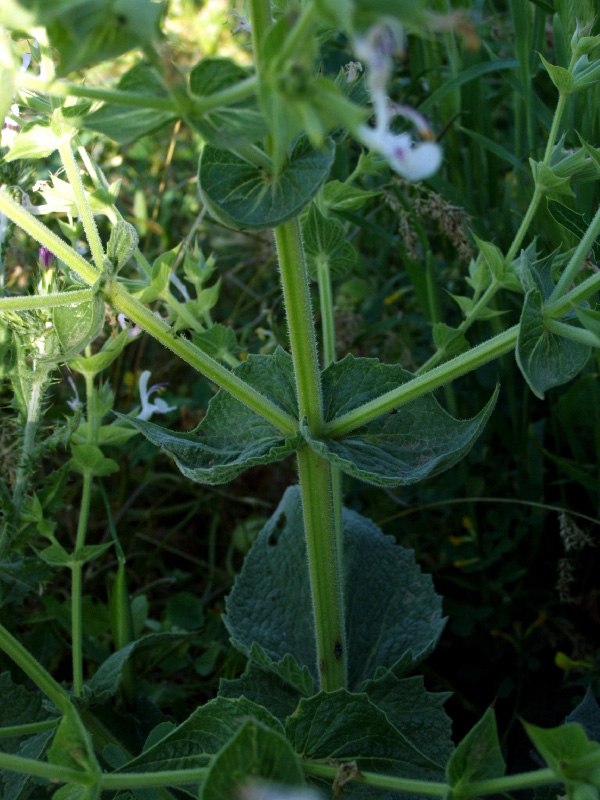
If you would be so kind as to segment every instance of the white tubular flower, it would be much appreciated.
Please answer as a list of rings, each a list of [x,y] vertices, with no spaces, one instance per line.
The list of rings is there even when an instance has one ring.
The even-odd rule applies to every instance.
[[[400,50],[401,40],[397,32],[385,25],[374,25],[365,36],[354,41],[355,52],[368,67],[367,82],[373,106],[375,126],[361,125],[356,132],[357,137],[370,149],[380,154],[400,176],[411,181],[420,181],[433,175],[440,167],[442,160],[442,149],[433,139],[427,120],[413,108],[391,103],[386,93],[387,83],[392,73],[393,55]],[[393,117],[400,115],[412,122],[425,142],[415,142],[409,133],[395,134],[390,127]]]
[[[71,377],[72,376],[68,376],[68,380],[74,393],[74,399],[66,401],[66,404],[74,411],[83,406],[83,404],[79,397],[77,389],[75,384]]]
[[[395,134],[391,131],[362,126],[358,129],[357,134],[363,143],[370,149],[380,153],[397,173],[405,179],[415,182],[423,180],[433,175],[440,167],[442,160],[442,151],[440,146],[434,142],[427,142],[415,143],[408,133]]]
[[[142,405],[142,410],[136,417],[144,421],[149,420],[153,413],[157,413],[164,414],[177,408],[175,407],[169,407],[165,401],[160,398],[156,398],[152,404],[149,400],[150,396],[164,384],[159,384],[152,386],[149,390],[147,387],[151,372],[148,369],[141,374],[139,382],[139,388]]]

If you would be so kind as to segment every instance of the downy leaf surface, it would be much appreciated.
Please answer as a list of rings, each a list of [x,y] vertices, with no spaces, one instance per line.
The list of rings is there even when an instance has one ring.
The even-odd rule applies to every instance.
[[[228,482],[249,467],[281,460],[294,451],[301,441],[301,435],[285,436],[262,417],[221,389],[210,401],[206,415],[194,433],[175,433],[152,423],[128,417],[127,420],[151,441],[173,457],[183,474],[197,482],[216,484]],[[235,369],[236,375],[293,416],[298,414],[291,357],[279,348],[273,355],[251,355]]]
[[[292,150],[288,162],[276,177],[242,159],[230,151],[207,145],[201,155],[198,174],[201,198],[217,221],[236,230],[263,230],[276,227],[296,217],[310,202],[326,179],[332,164],[335,152],[334,144],[329,140],[323,150],[314,150],[307,138],[303,136],[298,139]]]
[[[280,722],[264,708],[244,698],[232,699],[219,697],[199,707],[182,723],[154,744],[146,749],[137,757],[123,765],[116,771],[132,772],[189,769],[208,765],[211,757],[221,750],[238,730],[243,721],[249,718],[278,733],[283,733],[283,728]]]
[[[439,764],[445,764],[453,753],[454,747],[451,736],[452,722],[442,707],[451,693],[432,693],[425,689],[422,676],[400,678],[391,670],[386,670],[382,676],[364,682],[361,689],[377,707],[383,710],[391,723],[424,754]]]
[[[408,485],[435,475],[453,466],[469,451],[485,425],[494,407],[498,392],[497,388],[490,400],[478,415],[469,420],[457,420],[444,410],[432,395],[427,395],[404,405],[395,412],[385,414],[338,439],[316,438],[304,423],[302,431],[310,447],[349,475],[379,486]],[[376,359],[348,357],[329,366],[322,375],[324,415],[327,423],[410,380],[414,376],[398,366],[383,364]]]
[[[286,734],[293,747],[302,758],[318,760],[356,761],[360,770],[401,775],[408,778],[439,780],[443,778],[443,765],[427,757],[405,736],[392,725],[385,713],[372,702],[365,693],[352,694],[343,688],[331,693],[322,692],[308,699],[302,699],[296,712],[286,722]]]
[[[62,355],[56,360],[65,361],[81,352],[84,348],[98,337],[102,330],[105,316],[105,307],[101,295],[95,294],[92,301],[71,307],[67,306],[58,306],[53,309],[53,325],[63,350]]]
[[[6,747],[7,739],[3,739],[2,749],[11,752],[20,757],[41,760],[45,754],[55,731],[51,729],[29,737],[19,739],[17,747],[10,751]],[[35,785],[28,774],[2,770],[0,774],[3,784],[3,800],[26,800],[31,794],[34,789]]]
[[[253,720],[247,720],[228,743],[224,746],[211,763],[209,772],[202,784],[200,800],[222,800],[243,795],[242,786],[248,782],[254,783],[259,779],[287,786],[304,786],[304,775],[300,760],[286,739],[284,735]]]
[[[266,121],[259,108],[256,99],[252,96],[238,103],[218,108],[199,114],[189,114],[189,120],[207,142],[217,148],[233,148],[258,141],[267,131]],[[229,59],[221,57],[205,57],[190,71],[189,84],[191,93],[197,96],[206,97],[239,83],[249,77],[248,71]]]
[[[352,245],[347,241],[343,223],[339,220],[332,217],[328,218],[322,215],[316,206],[312,205],[303,226],[303,234],[307,266],[309,273],[314,280],[317,276],[319,263],[327,262],[331,275],[339,278],[350,273],[356,261],[357,254]]]
[[[430,576],[422,575],[412,552],[396,545],[393,537],[384,536],[374,523],[354,512],[343,509],[344,569],[349,687],[355,690],[380,667],[391,668],[411,650],[405,668],[418,663],[432,651],[443,629],[440,598],[435,594]],[[308,667],[317,687],[316,645],[300,494],[299,487],[291,487],[286,492],[278,508],[254,543],[227,601],[225,623],[236,647],[250,657],[254,641],[258,643],[271,660],[278,662],[289,652],[299,665]]]
[[[544,323],[544,302],[542,294],[537,289],[530,289],[526,294],[522,310],[515,356],[519,367],[532,392],[542,400],[546,390],[568,382],[582,370],[588,359],[591,351],[589,346],[568,339],[548,330]]]
[[[472,782],[503,776],[506,768],[502,755],[499,742],[494,711],[490,707],[479,721],[460,742],[451,757],[446,768],[447,779],[454,792],[458,793]]]
[[[254,661],[249,660],[245,671],[237,680],[221,679],[219,686],[219,696],[227,698],[237,698],[244,697],[257,704],[268,708],[270,712],[282,722],[294,712],[302,695],[299,690],[275,673],[259,667]]]
[[[121,144],[128,144],[142,137],[153,133],[177,118],[173,112],[118,104],[105,103],[97,110],[86,116],[83,123],[84,127],[102,134]],[[137,64],[122,76],[116,87],[119,91],[127,91],[152,97],[166,98],[168,94],[155,72],[144,64]]]

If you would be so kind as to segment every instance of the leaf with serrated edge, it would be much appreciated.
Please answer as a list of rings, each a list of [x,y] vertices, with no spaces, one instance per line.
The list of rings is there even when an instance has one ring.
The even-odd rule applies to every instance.
[[[282,734],[283,728],[280,722],[264,708],[244,698],[232,699],[219,697],[199,707],[181,724],[137,757],[123,765],[117,772],[142,772],[187,769],[206,766],[210,760],[232,737],[245,719],[250,718]]]
[[[390,722],[400,731],[425,755],[440,764],[445,764],[452,754],[454,747],[451,737],[452,721],[443,709],[444,702],[450,697],[450,693],[432,693],[425,689],[422,676],[399,678],[389,669],[383,675],[365,682],[361,688],[375,705],[385,712]]]
[[[327,261],[332,276],[342,276],[349,273],[356,260],[356,253],[346,238],[344,227],[340,220],[323,216],[316,206],[312,205],[303,226],[303,234],[306,256],[307,267],[312,278],[316,278],[320,261]]]
[[[579,723],[571,722],[554,728],[548,729],[525,723],[524,727],[530,739],[548,766],[559,776],[565,776],[575,780],[585,778],[591,768],[583,769],[580,775],[575,774],[575,767],[570,762],[592,753],[600,754],[600,744],[594,741],[590,741],[584,729]],[[599,770],[596,765],[595,770]]]
[[[282,722],[295,711],[302,694],[289,683],[273,672],[261,668],[254,661],[249,661],[245,671],[239,678],[231,680],[222,678],[219,684],[219,696],[227,698],[238,698],[243,697],[257,704],[265,707]]]
[[[211,763],[209,771],[202,785],[200,800],[221,800],[243,795],[241,788],[245,782],[260,779],[287,786],[304,786],[304,775],[300,760],[283,735],[252,720],[247,720],[228,743],[224,746]]]
[[[155,424],[128,417],[122,417],[139,430],[151,441],[173,457],[183,474],[197,482],[216,484],[228,482],[249,467],[279,461],[295,451],[301,440],[301,435],[285,436],[262,417],[221,389],[210,402],[206,415],[194,433],[174,433]],[[295,394],[292,358],[280,348],[273,355],[251,355],[235,369],[236,375],[293,416],[298,416]]]
[[[584,729],[588,737],[593,741],[600,742],[600,707],[589,686],[581,703],[566,717],[565,722],[575,722],[580,724]]]
[[[344,551],[344,574],[349,687],[355,689],[366,679],[372,677],[379,666],[391,668],[408,650],[412,650],[411,665],[418,663],[432,651],[442,631],[441,600],[434,592],[431,577],[422,575],[411,551],[396,545],[392,537],[384,536],[374,523],[354,512],[343,509]],[[278,508],[254,543],[227,601],[225,623],[236,646],[248,656],[255,641],[273,661],[279,661],[289,652],[300,666],[306,666],[317,683],[316,644],[299,487],[291,487],[286,492]]]
[[[385,414],[337,440],[314,436],[304,421],[301,427],[310,448],[351,476],[379,486],[408,485],[438,474],[454,465],[466,455],[483,429],[493,410],[498,394],[497,388],[490,400],[478,415],[469,420],[457,420],[444,411],[432,395],[427,395],[404,405],[395,412]],[[322,377],[324,414],[328,422],[411,380],[413,376],[398,366],[383,364],[376,359],[358,358],[349,355],[326,369]]]
[[[323,151],[314,150],[305,137],[300,137],[293,148],[289,161],[276,178],[267,174],[265,170],[250,164],[232,152],[207,145],[202,152],[198,171],[200,193],[203,201],[212,215],[221,223],[237,230],[263,230],[276,227],[296,217],[310,202],[326,179],[333,162],[335,148],[330,140]]]
[[[443,775],[443,765],[437,763],[422,753],[399,731],[391,724],[384,712],[372,703],[366,694],[352,694],[343,688],[331,693],[321,692],[310,699],[302,699],[295,713],[286,722],[286,735],[295,749],[304,759],[319,760],[356,761],[360,770],[397,774],[407,778],[440,780]]]
[[[591,352],[590,347],[560,336],[546,329],[544,323],[543,302],[542,295],[534,289],[530,289],[526,295],[522,311],[515,354],[518,366],[533,393],[542,400],[546,390],[570,381],[583,369]]]
[[[479,721],[460,742],[451,757],[446,768],[446,776],[451,787],[456,791],[472,782],[503,776],[506,769],[499,743],[494,711],[490,707]]]

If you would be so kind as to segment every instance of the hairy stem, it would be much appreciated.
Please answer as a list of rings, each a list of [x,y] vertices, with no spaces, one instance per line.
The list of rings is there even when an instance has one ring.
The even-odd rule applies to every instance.
[[[41,295],[32,295],[0,297],[0,314],[3,311],[17,311],[30,310],[42,308],[51,308],[61,306],[75,306],[92,300],[93,296],[91,289],[83,289],[67,292],[60,292]]]
[[[554,289],[549,299],[551,302],[564,295],[575,278],[580,269],[594,242],[600,233],[600,206],[582,238]]]

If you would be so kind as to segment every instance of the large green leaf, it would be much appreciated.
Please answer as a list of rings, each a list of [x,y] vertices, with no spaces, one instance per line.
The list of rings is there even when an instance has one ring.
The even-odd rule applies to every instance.
[[[84,120],[84,127],[100,133],[122,144],[130,143],[141,137],[155,132],[177,117],[173,112],[149,108],[105,103],[96,111],[86,116]],[[164,98],[168,96],[166,91],[157,75],[146,64],[137,64],[125,73],[120,79],[117,85],[118,91],[127,91],[138,94]]]
[[[467,787],[469,783],[502,776],[506,768],[502,755],[499,742],[494,711],[490,708],[479,721],[460,742],[449,761],[446,770],[448,782],[455,792],[459,795],[461,790]]]
[[[565,383],[575,377],[585,365],[590,355],[590,347],[558,335],[548,330],[544,323],[544,301],[541,292],[532,287],[526,294],[522,311],[515,354],[518,365],[531,390],[536,396],[543,398],[546,390]]]
[[[422,575],[412,552],[396,545],[392,537],[384,536],[374,523],[349,510],[343,510],[344,568],[349,684],[350,688],[358,688],[364,680],[373,676],[378,667],[393,667],[401,657],[411,651],[406,667],[419,662],[431,652],[443,628],[440,598],[435,594],[430,577]],[[277,663],[289,652],[299,665],[307,667],[318,685],[315,636],[300,494],[298,486],[287,490],[278,508],[253,545],[228,599],[225,621],[234,644],[249,657],[255,641],[271,659]]]
[[[360,770],[397,774],[407,778],[439,780],[443,778],[443,765],[427,757],[405,736],[392,725],[385,713],[372,702],[365,693],[352,694],[343,689],[330,693],[322,692],[311,698],[301,700],[298,709],[287,721],[286,734],[296,752],[304,758],[315,760],[355,761]]]
[[[195,481],[212,484],[227,483],[244,470],[254,465],[271,463],[283,459],[295,450],[301,441],[301,435],[285,436],[262,417],[224,391],[220,391],[210,401],[207,413],[195,433],[175,433],[152,423],[132,418],[126,418],[151,441],[173,457],[183,474]],[[279,348],[273,355],[251,355],[234,370],[238,376],[293,416],[298,414],[291,357]]]
[[[253,96],[238,103],[217,108],[199,115],[191,114],[189,120],[208,143],[218,148],[237,147],[241,145],[256,142],[267,132],[266,122]],[[191,94],[206,97],[221,91],[242,81],[248,77],[248,71],[229,59],[220,57],[204,57],[192,70],[189,77]]]
[[[426,690],[421,676],[402,678],[397,677],[393,670],[386,670],[383,674],[364,683],[361,688],[368,696],[373,703],[385,712],[390,722],[424,754],[439,764],[445,764],[452,754],[454,747],[451,736],[452,721],[443,708],[444,702],[450,697],[450,693],[433,693]]]
[[[259,779],[287,786],[304,786],[304,775],[299,758],[293,750],[284,735],[253,720],[247,720],[231,740],[225,745],[212,762],[208,774],[203,782],[200,796],[201,800],[222,800],[243,795],[243,785],[250,782],[255,783]]]
[[[63,350],[62,355],[57,360],[67,360],[81,352],[84,348],[98,337],[102,330],[105,316],[105,306],[100,294],[96,294],[90,302],[71,307],[67,306],[58,306],[53,309],[53,321],[55,330]]]
[[[262,230],[276,227],[296,217],[310,202],[326,179],[333,162],[335,148],[330,139],[323,150],[315,150],[305,137],[300,137],[294,146],[288,162],[276,178],[264,169],[251,164],[230,151],[207,145],[201,155],[199,167],[199,184],[201,197],[214,217],[224,225],[239,230]]]
[[[580,781],[594,785],[596,789],[600,788],[600,768],[597,763],[578,767],[576,763],[578,759],[591,755],[600,756],[600,744],[589,739],[584,729],[579,723],[571,722],[554,728],[546,729],[524,723],[527,734],[550,769],[552,769],[558,778],[564,780],[567,786]],[[588,793],[587,797],[594,797],[593,793]],[[567,794],[572,797],[571,792]]]
[[[350,475],[379,486],[394,486],[411,484],[440,473],[457,463],[470,449],[486,423],[495,405],[498,389],[479,414],[470,420],[457,420],[443,410],[432,395],[422,397],[403,406],[399,410],[381,416],[338,440],[316,438],[306,425],[302,426],[303,433],[311,448]],[[322,375],[324,414],[328,422],[411,380],[413,376],[398,366],[383,364],[376,359],[348,357],[329,366]]]
[[[161,739],[146,749],[138,756],[121,767],[116,771],[135,772],[188,769],[205,766],[209,763],[211,757],[225,745],[237,731],[244,720],[250,718],[275,731],[283,733],[282,724],[264,708],[244,698],[232,699],[218,697],[199,707],[180,725],[166,733]]]

